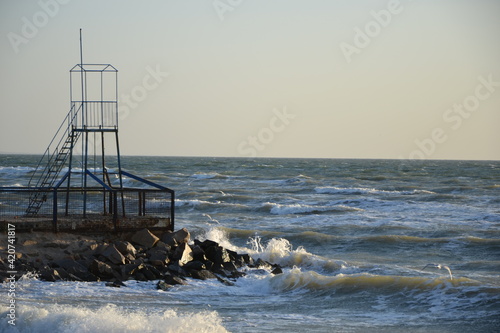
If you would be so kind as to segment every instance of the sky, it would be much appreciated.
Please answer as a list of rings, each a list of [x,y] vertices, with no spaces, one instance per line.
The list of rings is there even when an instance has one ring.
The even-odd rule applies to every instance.
[[[436,159],[500,160],[500,0],[391,0],[387,1],[369,0],[156,0],[148,1],[46,0],[32,1],[0,0],[0,153],[43,153],[70,108],[69,70],[80,62],[79,29],[83,31],[83,63],[109,63],[118,69],[119,132],[121,154],[128,155],[262,157]]]

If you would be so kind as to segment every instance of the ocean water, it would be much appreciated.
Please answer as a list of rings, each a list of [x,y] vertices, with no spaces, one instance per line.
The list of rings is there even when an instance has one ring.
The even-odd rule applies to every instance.
[[[167,292],[155,290],[155,282],[126,281],[127,288],[108,288],[102,283],[44,282],[26,274],[17,284],[18,319],[15,328],[6,323],[6,303],[0,310],[0,332],[370,332],[500,332],[500,161],[419,161],[385,160],[202,158],[172,157],[124,157],[122,161],[124,169],[176,190],[176,229],[186,226],[197,239],[211,239],[228,248],[281,264],[285,273],[276,275],[261,269],[246,269],[247,275],[237,280],[234,286],[226,286],[216,281],[191,280],[187,286],[178,286]],[[0,155],[0,186],[24,186],[38,161],[38,156],[18,155]],[[429,263],[442,265],[441,269],[431,266],[424,268]]]

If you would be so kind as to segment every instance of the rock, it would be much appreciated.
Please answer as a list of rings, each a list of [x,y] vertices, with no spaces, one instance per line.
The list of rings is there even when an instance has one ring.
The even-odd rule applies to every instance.
[[[129,278],[127,277],[133,276],[136,272],[141,270],[143,268],[143,264],[141,263],[137,264],[127,264],[120,267],[120,270],[124,280]]]
[[[190,232],[185,228],[183,228],[173,233],[173,237],[177,244],[181,244],[188,243],[190,239]]]
[[[45,269],[40,270],[40,278],[45,281],[54,282],[62,279],[57,270],[47,267],[43,268]]]
[[[233,272],[237,271],[237,267],[235,265],[232,261],[228,262],[224,262],[223,264],[223,268],[228,271]]]
[[[266,261],[261,259],[262,258],[258,258],[256,262],[255,260],[254,266],[255,268],[268,269],[270,269],[269,270],[273,268],[271,264],[270,263]]]
[[[39,244],[38,243],[37,241],[33,240],[26,240],[22,243],[23,247],[25,247],[35,245]]]
[[[125,255],[126,263],[128,259],[128,262],[132,262],[137,259],[132,255],[129,253]]]
[[[199,261],[195,260],[197,261],[191,261],[183,265],[183,268],[186,270],[191,272],[192,273],[191,271],[195,271],[206,270],[207,268],[205,264],[203,262]]]
[[[270,272],[275,275],[280,274],[284,273],[283,272],[280,266],[279,265],[275,265],[274,269]]]
[[[166,291],[174,286],[168,284],[164,281],[160,281],[162,280],[158,281],[157,285],[157,289],[161,290]]]
[[[114,243],[114,244],[116,248],[122,255],[126,256],[129,254],[133,256],[134,257],[136,256],[137,252],[136,248],[129,242],[127,241],[118,241]]]
[[[104,243],[102,244],[93,244],[88,248],[91,250],[92,250],[94,255],[96,256],[100,255],[106,250],[109,245],[110,244]]]
[[[114,277],[115,274],[113,268],[109,265],[101,261],[94,259],[90,266],[90,272],[95,275],[103,279],[108,279]]]
[[[66,280],[70,281],[74,281],[83,282],[85,281],[76,276],[72,274],[68,274],[68,279]]]
[[[47,242],[49,243],[44,243],[43,246],[45,248],[59,248],[60,244],[55,242]]]
[[[141,264],[145,263],[145,259],[143,258],[137,258],[130,262],[132,264]]]
[[[191,246],[193,258],[193,260],[204,261],[208,260],[205,255],[205,251],[198,245],[193,245],[195,246]]]
[[[181,267],[187,263],[193,260],[192,251],[190,247],[187,243],[184,243],[177,247],[177,248],[174,254],[174,258],[179,261],[178,262],[179,266],[181,266]]]
[[[142,229],[134,234],[131,239],[134,242],[147,248],[150,248],[154,246],[159,240],[159,238],[153,234],[147,229]]]
[[[150,256],[160,253],[158,254],[168,255],[169,251],[168,252],[167,248],[161,247],[155,247],[150,249],[145,252],[147,257],[152,257]]]
[[[248,254],[239,254],[237,257],[236,261],[242,262],[242,264],[240,267],[245,265],[252,266],[254,265],[254,261],[252,257]]]
[[[170,231],[168,231],[162,235],[161,238],[161,242],[172,248],[176,247],[178,246],[177,242],[174,237],[174,233]]]
[[[72,280],[72,278],[71,276],[64,268],[60,267],[54,269],[62,280]]]
[[[114,287],[119,288],[123,286],[126,287],[126,285],[121,281],[117,279],[114,280],[114,281],[106,283],[105,285],[109,287]]]
[[[217,242],[209,240],[206,240],[202,242],[195,240],[195,245],[199,245],[201,248],[205,250],[210,247],[217,247],[220,245]]]
[[[55,268],[62,267],[67,273],[72,274],[85,281],[89,273],[88,268],[83,265],[82,264],[71,259],[61,259],[63,260],[58,260],[52,263]]]
[[[214,279],[218,278],[211,272],[205,269],[201,269],[203,270],[196,270],[191,272],[192,277],[196,279],[205,280],[210,279]]]
[[[160,251],[156,251],[151,253],[148,259],[151,264],[155,266],[159,266],[163,267],[164,266],[170,262],[170,260],[166,252]]]
[[[112,263],[115,264],[124,265],[125,263],[125,258],[122,254],[115,246],[116,245],[109,245],[106,249],[102,254],[103,258],[104,257]]]
[[[167,274],[166,276],[165,274],[164,282],[170,285],[187,285],[188,283],[180,277]]]
[[[183,228],[175,232],[167,232],[162,235],[161,240],[146,228],[131,234],[123,234],[129,241],[118,239],[114,236],[101,237],[93,241],[87,239],[73,242],[58,239],[32,242],[48,247],[52,251],[43,251],[36,253],[32,249],[15,258],[18,269],[24,272],[34,271],[39,273],[41,279],[49,281],[65,280],[72,281],[96,281],[103,280],[108,281],[107,286],[116,287],[124,286],[121,281],[133,279],[140,281],[161,280],[157,285],[158,289],[166,290],[177,284],[187,284],[184,277],[190,277],[203,280],[215,278],[227,285],[233,285],[232,280],[245,275],[237,269],[246,266],[261,268],[264,274],[282,274],[281,267],[261,259],[255,261],[247,254],[241,254],[222,247],[215,241],[207,240],[201,241],[194,239],[194,245],[189,245],[191,235],[187,229]],[[0,268],[0,281],[4,278],[5,272]],[[65,252],[67,257],[63,259],[56,260],[52,258],[60,258]],[[6,263],[0,258],[0,266]],[[32,245],[28,240],[25,246]],[[50,263],[46,266],[47,258]]]
[[[225,262],[229,262],[232,260],[231,259],[226,249],[223,248],[219,246],[216,247],[212,246],[205,249],[205,256],[206,256],[208,260],[213,261],[214,265],[213,269],[215,270],[220,268]]]
[[[162,276],[162,275],[154,266],[146,264],[143,269],[140,270],[141,273],[149,280],[156,280],[161,278]]]
[[[157,242],[155,246],[155,249],[160,249],[165,250],[168,254],[171,250],[171,246],[170,246],[162,241],[161,240]]]
[[[178,263],[176,263],[168,265],[168,270],[167,274],[171,273],[172,275],[181,276],[188,276],[188,274],[184,268],[178,265]]]
[[[231,261],[233,261],[237,259],[238,255],[238,253],[234,251],[227,249],[226,250],[229,255],[231,259]]]

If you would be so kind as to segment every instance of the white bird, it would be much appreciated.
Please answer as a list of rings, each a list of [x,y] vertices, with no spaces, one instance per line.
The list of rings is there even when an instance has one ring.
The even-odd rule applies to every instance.
[[[448,271],[450,276],[450,280],[454,280],[453,279],[452,273],[449,267],[445,265],[437,264],[427,264],[422,270],[422,271],[426,268],[430,266],[431,267],[437,268],[439,269],[443,269],[443,268],[447,270]]]
[[[203,215],[202,213],[202,216],[207,217],[211,222],[215,222],[219,224],[221,223],[217,220],[213,218],[208,214],[204,213]]]

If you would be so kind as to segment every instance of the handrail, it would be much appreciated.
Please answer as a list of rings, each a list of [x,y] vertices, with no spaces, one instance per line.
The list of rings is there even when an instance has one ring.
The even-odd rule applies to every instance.
[[[48,158],[47,162],[40,175],[35,186],[36,188],[40,184],[47,169],[50,167],[51,163],[50,163],[54,157],[59,151],[59,147],[66,139],[74,120],[77,116],[82,107],[82,103],[75,112],[75,104],[73,104],[70,110],[61,124],[58,129],[56,133],[50,142],[48,147],[45,151],[30,179],[28,183],[28,187],[32,187],[31,186],[33,179],[39,170],[41,165],[43,161],[46,157]],[[50,154],[50,147],[52,146],[66,122],[67,122],[67,126],[59,141],[54,149],[52,154]]]

